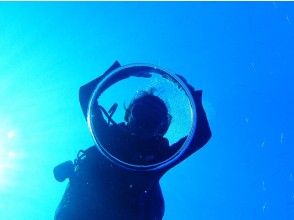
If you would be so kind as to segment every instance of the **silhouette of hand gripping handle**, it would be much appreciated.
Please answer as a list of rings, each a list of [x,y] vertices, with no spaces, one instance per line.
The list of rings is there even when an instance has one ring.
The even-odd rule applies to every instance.
[[[98,84],[106,77],[111,73],[121,67],[120,63],[116,60],[108,70],[107,70],[100,76],[86,84],[80,87],[79,95],[79,99],[82,110],[85,118],[87,118],[87,111],[90,100],[90,99]],[[126,79],[132,76],[137,77],[151,78],[151,74],[149,73],[147,68],[141,67],[142,68],[137,68],[136,71],[130,71],[130,68],[122,69],[119,74],[116,74],[112,77],[106,82],[105,83],[101,89],[101,92],[105,90],[110,86],[121,80]]]

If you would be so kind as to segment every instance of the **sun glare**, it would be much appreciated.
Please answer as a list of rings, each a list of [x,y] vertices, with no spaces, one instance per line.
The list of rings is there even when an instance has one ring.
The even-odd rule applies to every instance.
[[[7,189],[7,187],[11,186],[13,181],[12,177],[15,171],[16,171],[17,161],[18,154],[13,145],[14,145],[13,140],[15,138],[16,134],[14,131],[10,131],[6,132],[1,131],[0,138],[0,191]]]
[[[7,138],[11,139],[15,137],[15,132],[14,131],[10,131],[8,132],[7,133]]]

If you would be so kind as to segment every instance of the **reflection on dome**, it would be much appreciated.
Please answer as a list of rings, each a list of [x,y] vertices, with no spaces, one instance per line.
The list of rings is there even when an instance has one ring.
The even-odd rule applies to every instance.
[[[194,126],[196,122],[194,103],[188,90],[180,79],[156,67],[143,65],[134,65],[119,68],[110,73],[96,88],[91,97],[88,112],[88,122],[93,136],[97,146],[104,155],[113,162],[126,168],[138,170],[151,170],[161,168],[171,163],[183,153],[190,139],[194,132]]]

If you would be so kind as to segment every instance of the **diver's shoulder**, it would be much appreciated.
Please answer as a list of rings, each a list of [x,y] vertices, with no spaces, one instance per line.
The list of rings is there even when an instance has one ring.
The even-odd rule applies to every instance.
[[[96,160],[101,157],[101,153],[98,148],[98,147],[94,145],[94,146],[89,147],[84,150],[80,150],[77,155],[77,160]]]
[[[84,154],[87,156],[92,156],[98,154],[99,152],[98,148],[95,146],[90,146],[92,147],[88,147],[85,151],[84,149]]]

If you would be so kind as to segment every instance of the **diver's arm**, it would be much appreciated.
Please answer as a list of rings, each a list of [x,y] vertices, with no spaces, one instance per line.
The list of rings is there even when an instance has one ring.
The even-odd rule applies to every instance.
[[[187,150],[184,154],[184,159],[188,157],[195,152],[204,146],[208,141],[211,137],[211,132],[207,117],[202,103],[202,90],[193,90],[195,91],[191,91],[195,104],[197,117],[196,128],[195,133]]]
[[[189,87],[190,91],[193,97],[194,103],[195,101],[196,113],[197,117],[196,128],[194,136],[193,136],[190,144],[185,152],[176,162],[176,164],[177,164],[184,160],[192,154],[204,146],[208,141],[211,137],[211,132],[206,114],[202,104],[202,90],[194,90],[194,88],[190,86]],[[185,141],[187,137],[181,138],[178,142],[171,146],[171,150],[177,151],[182,145]]]

